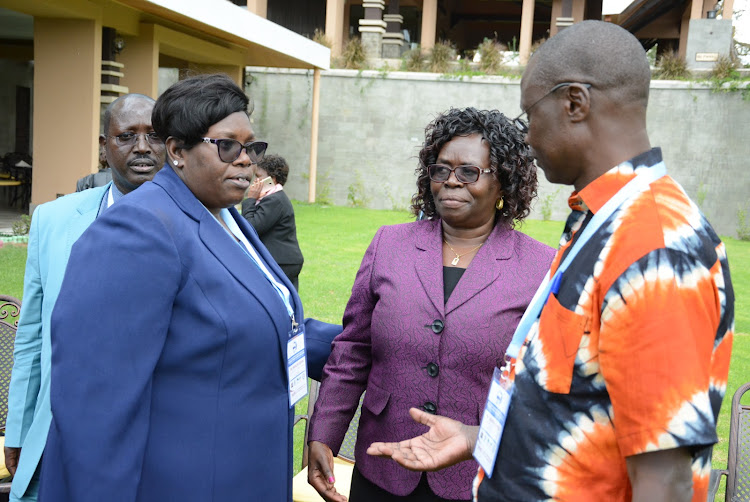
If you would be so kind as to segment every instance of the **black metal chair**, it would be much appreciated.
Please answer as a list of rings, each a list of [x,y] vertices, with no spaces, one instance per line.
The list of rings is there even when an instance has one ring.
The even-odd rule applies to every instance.
[[[750,381],[738,388],[733,397],[732,402],[729,439],[729,447],[727,469],[719,470],[715,469],[711,471],[707,502],[714,502],[722,476],[726,476],[726,488],[724,502],[743,502],[750,501],[750,404],[742,404],[741,400],[744,394],[750,390]]]
[[[21,301],[13,297],[0,295],[0,433],[4,436],[8,407],[8,393],[14,359],[14,345],[21,305]],[[8,500],[3,495],[9,493],[10,489],[11,483],[4,479],[5,482],[0,482],[0,500]]]
[[[337,457],[334,460],[334,469],[336,477],[336,490],[348,497],[352,472],[354,464],[354,451],[356,442],[358,425],[361,412],[361,408],[364,397],[364,392],[347,431]],[[309,419],[312,415],[319,391],[319,382],[311,380],[308,398],[308,414],[295,417],[295,424],[302,420],[306,420],[302,464],[302,471],[295,476],[293,486],[293,502],[308,502],[314,500],[323,500],[312,487],[307,484],[308,446],[308,427]]]

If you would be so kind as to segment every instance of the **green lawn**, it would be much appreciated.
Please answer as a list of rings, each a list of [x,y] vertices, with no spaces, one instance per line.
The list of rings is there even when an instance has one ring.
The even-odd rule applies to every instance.
[[[307,316],[331,322],[340,322],[360,261],[376,230],[383,225],[412,221],[413,217],[406,212],[369,210],[356,208],[332,207],[295,203],[298,236],[306,262],[300,277],[300,291]],[[736,299],[736,333],[727,391],[718,426],[720,441],[714,450],[714,468],[726,467],[729,412],[732,393],[750,377],[750,243],[725,237],[731,267]],[[21,297],[26,247],[5,244],[0,250],[0,293]],[[562,229],[562,222],[526,221],[520,230],[556,248]],[[300,424],[295,431],[295,470],[299,470],[304,426]],[[306,413],[306,400],[297,406],[298,413]]]

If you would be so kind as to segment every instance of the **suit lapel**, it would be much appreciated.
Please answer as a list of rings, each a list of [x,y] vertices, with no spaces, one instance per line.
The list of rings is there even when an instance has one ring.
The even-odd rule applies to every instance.
[[[102,187],[90,189],[85,192],[87,196],[83,198],[77,207],[68,226],[66,249],[68,255],[73,245],[87,228],[96,219],[102,201],[108,192],[111,182]]]
[[[286,355],[286,342],[290,326],[285,309],[271,308],[276,302],[269,302],[268,298],[277,298],[277,292],[239,243],[227,232],[215,218],[200,202],[168,164],[155,176],[154,181],[157,185],[162,186],[179,207],[191,218],[198,222],[198,234],[204,245],[229,272],[257,301],[260,306],[266,311],[276,327],[277,333],[282,349],[282,353]],[[259,254],[263,257],[267,264],[274,263],[257,236],[256,232],[233,209],[229,210],[242,231]]]
[[[513,231],[508,227],[497,224],[485,243],[477,253],[459,281],[445,306],[446,315],[460,306],[489,286],[497,279],[504,261],[509,259],[512,255],[515,237]]]
[[[417,275],[424,290],[436,309],[441,315],[445,314],[442,260],[442,232],[439,220],[433,220],[420,227],[415,240],[416,254],[415,268]]]

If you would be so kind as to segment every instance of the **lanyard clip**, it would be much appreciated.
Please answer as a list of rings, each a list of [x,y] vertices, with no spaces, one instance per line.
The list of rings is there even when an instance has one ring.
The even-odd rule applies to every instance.
[[[296,322],[295,317],[293,312],[290,317],[292,329],[295,333],[298,330],[299,324]]]

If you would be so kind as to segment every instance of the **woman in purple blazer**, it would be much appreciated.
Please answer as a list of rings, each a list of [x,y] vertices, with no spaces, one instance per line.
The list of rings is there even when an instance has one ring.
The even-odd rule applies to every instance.
[[[478,466],[473,460],[437,472],[421,473],[408,471],[390,460],[367,455],[366,448],[375,441],[398,441],[423,434],[428,428],[411,420],[408,409],[415,407],[478,426],[494,368],[500,366],[514,330],[550,264],[555,250],[513,229],[528,214],[537,189],[537,174],[530,151],[513,123],[500,112],[469,109],[450,109],[428,125],[417,171],[417,193],[413,198],[412,211],[424,213],[426,220],[379,228],[363,259],[344,316],[344,331],[334,340],[310,426],[309,481],[326,500],[343,501],[347,499],[333,488],[333,457],[339,449],[362,392],[365,391],[355,451],[356,462],[350,494],[352,502],[403,500],[470,500],[471,483]]]

